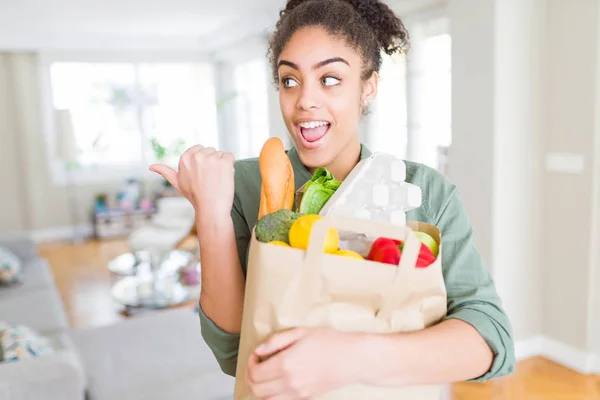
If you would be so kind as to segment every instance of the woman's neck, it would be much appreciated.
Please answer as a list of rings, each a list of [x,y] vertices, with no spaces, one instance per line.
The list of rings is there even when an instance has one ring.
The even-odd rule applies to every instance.
[[[361,151],[361,146],[359,141],[352,141],[338,156],[333,162],[324,167],[331,172],[335,179],[342,181],[346,179],[346,178],[358,163],[360,161]],[[313,169],[310,170],[311,174],[315,172]]]

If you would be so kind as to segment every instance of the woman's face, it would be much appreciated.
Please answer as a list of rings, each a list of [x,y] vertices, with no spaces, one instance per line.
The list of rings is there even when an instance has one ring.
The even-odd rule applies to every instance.
[[[363,64],[360,54],[342,39],[332,36],[318,26],[300,29],[293,35],[280,54],[278,65],[279,77],[279,95],[282,114],[287,128],[291,135],[303,163],[310,169],[349,163],[345,159],[351,157],[356,161],[360,147],[358,138],[361,113],[366,103],[375,96],[377,80],[376,73],[365,83],[361,79]]]

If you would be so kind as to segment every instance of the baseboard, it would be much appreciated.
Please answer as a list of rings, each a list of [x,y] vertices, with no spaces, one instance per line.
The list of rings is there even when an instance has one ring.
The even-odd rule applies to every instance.
[[[538,356],[542,354],[542,350],[543,338],[540,336],[535,336],[525,340],[517,341],[515,344],[515,357],[518,361],[529,358]]]
[[[528,358],[538,356],[542,356],[583,374],[590,374],[595,373],[600,374],[600,359],[593,354],[544,336],[535,336],[515,343],[515,356],[518,361]]]
[[[48,228],[29,232],[29,236],[37,243],[60,240],[75,240],[75,241],[93,236],[94,230],[92,225],[81,225],[76,228],[71,226]]]

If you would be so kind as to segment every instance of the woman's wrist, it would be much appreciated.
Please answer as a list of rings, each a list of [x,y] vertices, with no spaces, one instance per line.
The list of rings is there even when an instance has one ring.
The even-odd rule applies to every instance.
[[[402,333],[368,333],[362,335],[353,348],[353,354],[354,362],[361,367],[356,373],[355,381],[360,384],[376,386],[397,386],[405,384],[402,379],[407,375],[402,372],[406,365],[410,365],[410,351],[404,348]]]
[[[205,233],[209,236],[214,234],[216,230],[217,231],[223,230],[223,227],[227,229],[234,224],[230,213],[222,214],[213,213],[207,212],[202,212],[196,211],[196,222],[195,220],[197,231],[199,236]]]
[[[346,332],[345,337],[347,352],[345,358],[339,361],[339,365],[343,370],[343,375],[346,381],[341,384],[359,384],[371,386],[384,386],[389,384],[390,376],[399,376],[397,372],[399,360],[392,358],[390,352],[399,350],[393,348],[398,346],[396,343],[397,335],[378,333]]]

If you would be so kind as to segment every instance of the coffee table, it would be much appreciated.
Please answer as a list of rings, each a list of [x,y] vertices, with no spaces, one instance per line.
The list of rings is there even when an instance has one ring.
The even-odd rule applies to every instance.
[[[149,250],[143,250],[134,253],[130,252],[120,255],[108,263],[108,269],[113,273],[117,275],[128,276],[136,276],[139,270],[143,270],[150,269],[152,255]],[[184,266],[193,260],[196,256],[191,251],[185,250],[175,249],[169,251],[164,255],[159,269],[165,273],[176,273]]]
[[[180,273],[183,268],[195,268],[199,277],[200,264],[196,254],[183,250],[171,250],[152,260],[153,256],[150,252],[138,252],[134,254],[128,253],[115,258],[109,265],[109,270],[119,277],[111,289],[113,298],[124,307],[124,314],[129,315],[143,311],[174,307],[193,306],[197,305],[200,297],[200,283],[190,285],[184,284],[180,278]]]

